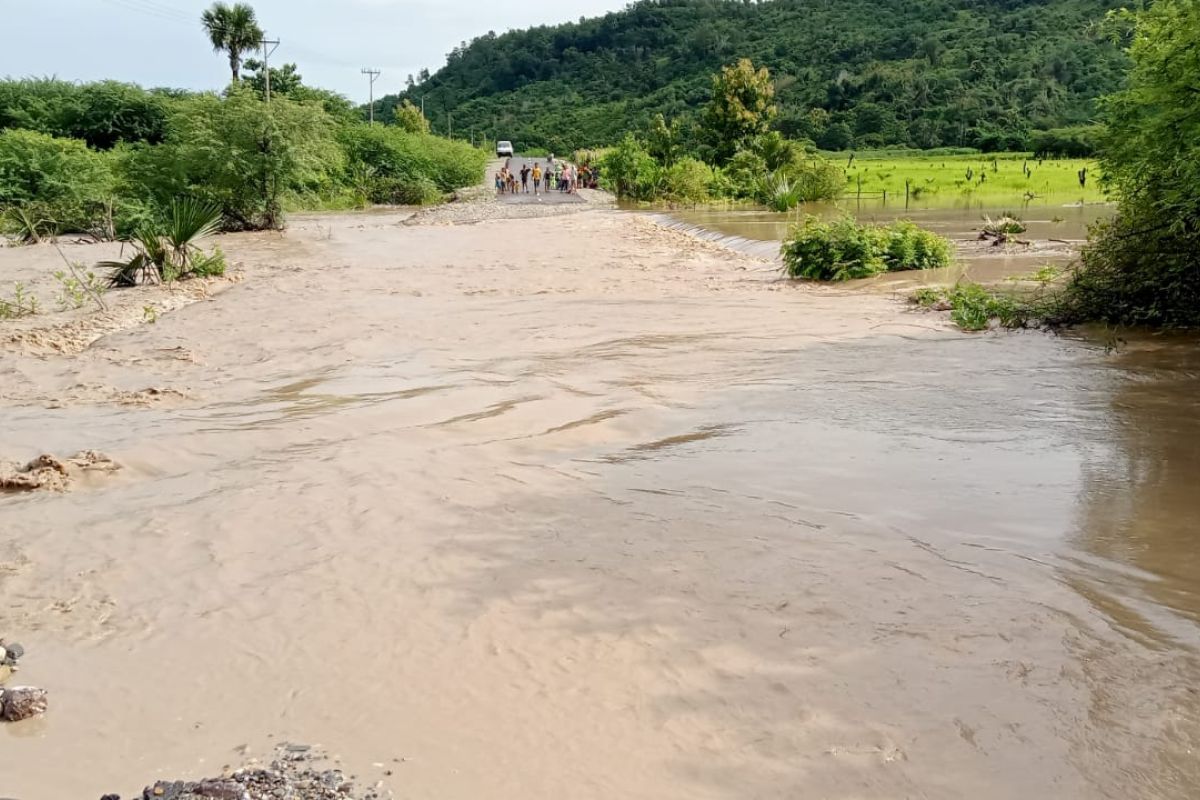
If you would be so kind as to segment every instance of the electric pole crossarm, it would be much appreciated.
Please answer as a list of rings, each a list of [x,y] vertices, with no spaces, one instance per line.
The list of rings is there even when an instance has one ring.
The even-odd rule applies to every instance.
[[[263,55],[263,69],[265,77],[265,99],[269,105],[271,98],[271,80],[269,62],[269,58],[280,45],[280,39],[270,40],[266,38],[266,34],[264,31],[263,36],[259,43],[262,49]]]
[[[369,82],[369,124],[373,125],[374,119],[374,99],[373,88],[376,81],[382,73],[381,70],[370,68],[363,68],[361,71],[362,74],[368,76]]]

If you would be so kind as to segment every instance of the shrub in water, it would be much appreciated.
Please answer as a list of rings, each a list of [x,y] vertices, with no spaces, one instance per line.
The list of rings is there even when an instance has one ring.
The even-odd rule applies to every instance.
[[[632,134],[627,134],[620,144],[607,153],[601,160],[600,165],[603,186],[621,197],[645,201],[657,198],[662,177],[662,170],[659,164]]]
[[[849,215],[827,223],[809,215],[793,229],[783,244],[781,252],[787,273],[792,277],[836,281],[867,277],[886,271],[935,268],[949,266],[952,258],[948,241],[905,220],[888,226],[859,225]]]
[[[948,240],[930,231],[921,228],[909,221],[899,221],[884,229],[885,261],[889,271],[898,271],[916,269],[935,269],[949,266],[952,261],[951,247]]]
[[[700,203],[709,199],[709,188],[714,179],[713,170],[706,164],[694,158],[684,157],[662,172],[662,192],[665,199],[675,202],[688,203]]]
[[[818,280],[845,280],[868,277],[886,270],[878,227],[857,225],[849,216],[827,223],[809,215],[794,228],[783,245],[782,252],[787,272],[792,277],[800,277]]]

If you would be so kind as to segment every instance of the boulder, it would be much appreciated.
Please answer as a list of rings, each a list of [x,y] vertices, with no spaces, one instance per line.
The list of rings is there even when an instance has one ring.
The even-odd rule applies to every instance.
[[[15,687],[0,690],[0,720],[11,722],[16,722],[28,719],[46,712],[48,705],[48,693],[44,690],[32,687]]]

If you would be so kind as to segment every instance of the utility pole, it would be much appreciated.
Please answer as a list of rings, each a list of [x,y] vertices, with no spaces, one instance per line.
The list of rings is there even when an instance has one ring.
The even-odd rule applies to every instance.
[[[271,99],[271,89],[269,59],[270,55],[273,54],[280,44],[280,39],[270,40],[266,38],[266,32],[264,31],[260,44],[263,54],[263,66],[265,78],[265,100],[268,105]]]
[[[364,68],[360,71],[369,78],[369,93],[370,98],[369,111],[369,120],[371,125],[373,125],[374,119],[374,109],[373,88],[376,81],[381,74],[381,70],[369,68]]]
[[[421,111],[423,119],[426,119],[425,106],[426,95],[421,95]]]
[[[448,138],[453,140],[452,113],[447,111],[448,127]]]

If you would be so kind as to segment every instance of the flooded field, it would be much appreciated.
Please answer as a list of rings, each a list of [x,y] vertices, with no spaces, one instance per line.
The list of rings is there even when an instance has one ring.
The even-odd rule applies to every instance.
[[[663,214],[664,222],[700,236],[764,258],[774,258],[790,228],[807,213],[828,219],[849,213],[861,222],[886,223],[905,218],[968,247],[956,269],[885,275],[863,282],[891,288],[923,284],[952,282],[962,277],[985,283],[1028,274],[1047,264],[1063,265],[1073,259],[1078,246],[1086,239],[1089,225],[1111,216],[1116,207],[1105,204],[1081,204],[1066,197],[1028,202],[1016,201],[1007,205],[992,199],[934,197],[905,205],[903,200],[884,203],[879,198],[856,201],[852,196],[835,203],[811,203],[787,214],[752,208],[712,207],[678,210]],[[1028,231],[1020,237],[1032,243],[1030,247],[1015,245],[999,248],[972,245],[986,217],[996,218],[1013,213],[1027,225]]]
[[[21,678],[52,691],[45,718],[0,728],[0,797],[49,800],[130,793],[156,777],[203,776],[285,740],[322,744],[368,784],[382,778],[397,797],[438,799],[555,797],[738,800],[749,798],[1194,798],[1200,782],[1200,492],[1200,350],[1195,339],[1132,335],[1114,353],[1107,333],[962,335],[937,315],[910,311],[886,294],[783,283],[772,264],[719,249],[625,213],[591,211],[567,217],[408,228],[383,215],[301,219],[287,235],[244,235],[221,241],[245,278],[218,295],[102,337],[74,356],[9,342],[0,353],[0,458],[100,449],[122,464],[121,473],[63,492],[0,496],[0,627],[28,647]],[[0,249],[0,272],[56,263],[54,251]],[[565,250],[523,246],[550,233],[571,244]],[[112,401],[150,387],[160,390],[136,405]],[[763,219],[737,229],[765,236]]]

